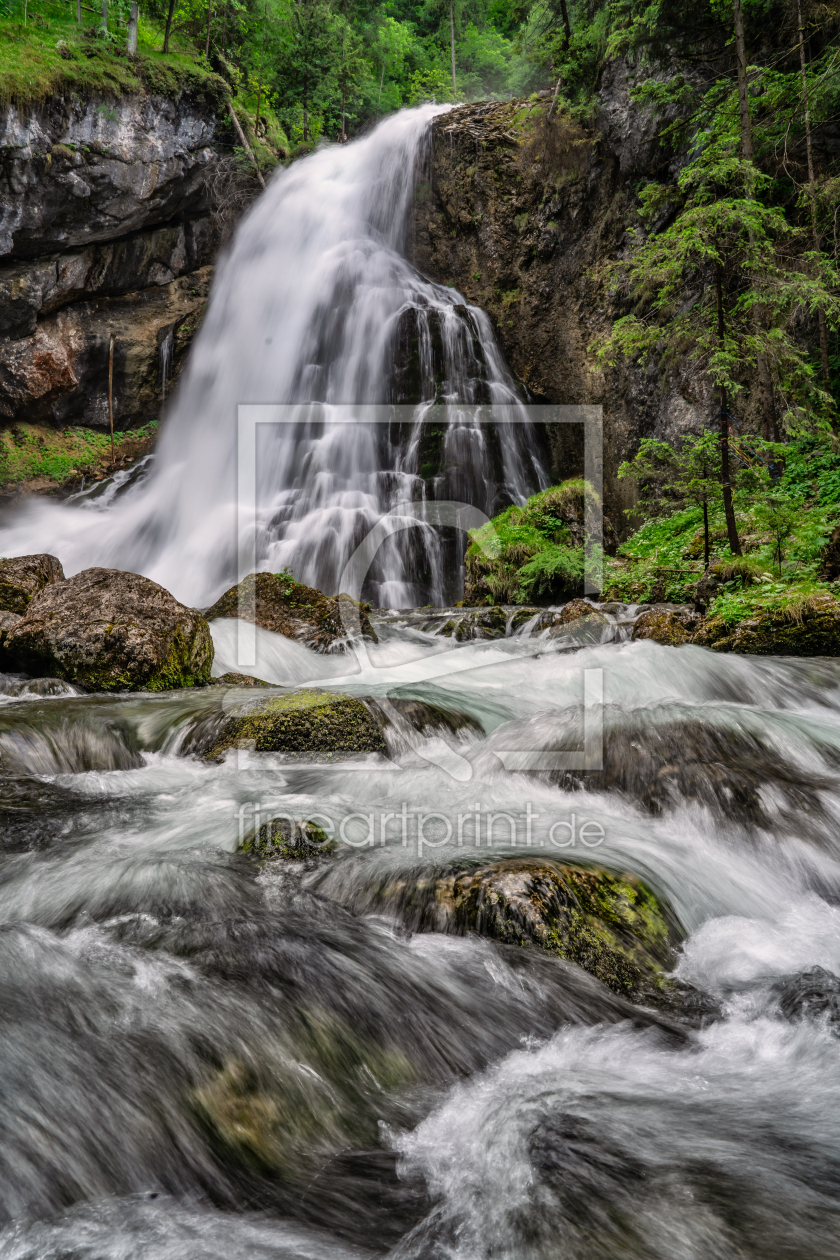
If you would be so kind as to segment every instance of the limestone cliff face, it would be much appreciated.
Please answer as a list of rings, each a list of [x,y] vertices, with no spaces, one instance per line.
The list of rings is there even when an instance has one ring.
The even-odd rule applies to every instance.
[[[114,425],[124,429],[158,417],[163,387],[162,365],[180,329],[190,329],[206,296],[215,243],[207,196],[207,177],[217,159],[213,144],[216,122],[212,104],[140,94],[114,102],[52,100],[26,110],[9,105],[0,121],[0,423],[16,420],[107,427],[109,342],[114,338]]]
[[[604,462],[606,511],[617,528],[623,528],[623,509],[631,505],[632,486],[615,478],[619,464],[635,452],[641,436],[669,437],[704,426],[714,407],[707,378],[689,366],[674,375],[639,369],[596,370],[592,341],[626,308],[607,280],[606,265],[629,249],[628,229],[639,225],[634,208],[638,183],[652,178],[667,159],[656,137],[663,123],[638,111],[629,100],[630,71],[619,61],[604,74],[595,129],[587,132],[569,120],[555,119],[551,127],[545,125],[546,100],[464,105],[434,119],[426,177],[419,185],[415,221],[415,261],[420,269],[439,282],[453,285],[490,314],[510,366],[536,402],[604,405]],[[582,441],[576,426],[548,429],[553,477],[557,482],[582,471]]]

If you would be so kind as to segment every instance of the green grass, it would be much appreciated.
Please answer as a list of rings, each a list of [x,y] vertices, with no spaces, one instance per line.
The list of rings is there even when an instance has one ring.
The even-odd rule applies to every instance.
[[[126,30],[112,19],[110,38],[98,34],[99,16],[84,12],[81,27],[75,20],[76,5],[59,0],[29,0],[24,14],[24,0],[13,0],[0,9],[0,103],[30,104],[57,94],[113,98],[149,91],[174,99],[185,93],[221,108],[230,93],[223,79],[208,68],[199,52],[171,41],[171,53],[162,55],[162,31],[140,17],[138,32],[138,54],[130,58],[126,50]]]
[[[111,461],[111,436],[80,428],[68,428],[53,435],[25,426],[16,426],[13,430],[0,433],[0,483],[11,486],[45,477],[59,485],[80,476],[90,476],[107,471]],[[157,431],[157,421],[140,428],[115,435],[114,444],[115,457],[118,461],[127,444],[150,439]]]

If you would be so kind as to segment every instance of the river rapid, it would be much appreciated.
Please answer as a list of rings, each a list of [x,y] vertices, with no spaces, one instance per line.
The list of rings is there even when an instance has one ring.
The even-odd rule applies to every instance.
[[[160,694],[88,695],[61,681],[0,675],[0,1260],[362,1260],[827,1260],[840,1255],[840,661],[727,656],[629,639],[637,609],[610,606],[598,638],[575,642],[529,624],[490,641],[448,638],[464,546],[423,521],[384,545],[367,575],[377,640],[327,655],[257,627],[251,672],[280,690],[312,685],[365,698],[381,719],[388,753],[315,760],[235,749],[217,764],[191,754],[191,731],[215,709],[241,701],[241,689],[222,685]],[[414,521],[406,506],[452,500],[490,515],[547,484],[540,444],[524,413],[489,446],[475,409],[490,403],[523,407],[486,317],[454,290],[421,277],[408,262],[410,205],[435,107],[400,114],[357,143],[318,152],[273,179],[219,267],[208,314],[153,458],[132,478],[63,506],[35,502],[0,523],[1,554],[54,553],[69,575],[94,564],[146,573],[187,603],[206,608],[253,563],[334,592],[349,557],[379,520]],[[668,905],[681,932],[670,966],[682,1001],[656,1010],[619,997],[583,970],[537,948],[514,948],[479,936],[417,931],[376,897],[385,880],[410,888],[458,862],[488,863],[504,857],[596,863],[640,878]],[[255,402],[307,407],[294,424],[274,427],[256,451],[256,516],[237,524],[237,406]],[[315,821],[336,844],[322,862],[258,861],[240,849],[249,834],[276,816]],[[242,668],[238,621],[213,621],[216,677]],[[439,472],[424,465],[425,415],[434,401],[451,406],[438,442]],[[369,407],[413,407],[410,424],[377,429]]]
[[[818,1001],[796,1003],[795,975],[816,967],[840,974],[840,858],[835,821],[840,783],[840,665],[833,661],[755,660],[625,639],[634,609],[611,619],[602,643],[572,649],[528,632],[492,642],[452,643],[428,614],[384,613],[374,620],[381,642],[345,656],[321,656],[267,631],[259,632],[259,671],[276,685],[311,683],[389,702],[418,701],[471,720],[455,732],[409,728],[392,702],[387,754],[313,764],[239,750],[215,766],[179,752],[190,727],[224,689],[155,696],[74,696],[70,687],[5,679],[0,724],[4,850],[0,867],[0,1163],[0,1257],[464,1257],[817,1257],[839,1255],[840,1049],[835,1033],[840,983],[818,978]],[[674,962],[676,975],[707,995],[703,1019],[633,1008],[570,963],[477,938],[414,933],[369,907],[382,874],[433,872],[452,860],[521,854],[598,862],[639,875],[672,906],[687,934]],[[313,869],[283,861],[260,868],[236,850],[259,816],[315,817],[337,837],[338,853]],[[602,670],[605,766],[629,769],[599,791],[595,774],[565,788],[541,763],[546,751],[580,744],[585,671]],[[653,747],[687,769],[651,807],[650,785],[634,779]],[[213,623],[219,673],[235,650],[235,622]],[[466,815],[460,836],[446,828]]]

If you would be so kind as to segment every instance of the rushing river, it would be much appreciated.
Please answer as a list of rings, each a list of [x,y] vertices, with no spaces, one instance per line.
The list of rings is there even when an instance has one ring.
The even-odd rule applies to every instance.
[[[492,641],[458,642],[440,632],[455,610],[404,607],[444,603],[453,551],[429,528],[385,548],[372,577],[378,643],[327,656],[258,629],[254,673],[279,688],[313,684],[366,698],[383,721],[388,753],[321,762],[237,749],[216,765],[189,753],[192,729],[238,693],[220,686],[158,695],[82,695],[63,682],[0,676],[0,1260],[339,1260],[376,1255],[409,1260],[809,1260],[840,1257],[840,661],[741,658],[629,640],[635,609],[612,608],[600,640],[576,645],[529,626]],[[56,553],[69,574],[96,563],[147,573],[186,601],[205,606],[236,577],[246,542],[263,568],[286,566],[328,592],[370,524],[417,498],[458,499],[490,513],[546,484],[538,439],[525,422],[502,434],[491,460],[474,409],[486,401],[521,406],[485,316],[453,290],[421,278],[406,259],[414,181],[434,108],[397,115],[359,143],[314,154],[271,182],[220,267],[208,315],[155,456],[141,477],[66,506],[35,504],[0,525],[2,554]],[[595,862],[639,877],[670,906],[683,931],[672,965],[684,1005],[655,1011],[620,998],[579,968],[540,950],[409,928],[373,895],[383,880],[419,881],[454,862],[506,856]],[[320,418],[268,436],[258,458],[258,514],[248,539],[236,532],[236,409],[240,402],[319,403]],[[258,864],[239,848],[249,832],[277,815],[316,820],[338,846],[325,862]],[[336,409],[403,402],[416,408],[409,430],[371,438],[371,426],[336,423]],[[422,467],[423,409],[436,400],[457,404],[442,438],[443,473],[431,480]],[[215,676],[238,668],[237,622],[214,621]],[[601,753],[582,771],[557,763],[594,733]]]
[[[539,635],[456,645],[421,616],[390,613],[376,619],[381,642],[359,656],[323,657],[262,631],[259,669],[277,684],[309,682],[387,701],[414,700],[472,719],[456,733],[409,730],[397,717],[387,730],[389,754],[315,765],[241,751],[212,767],[179,751],[192,722],[224,693],[218,688],[159,696],[82,697],[6,678],[0,725],[4,849],[0,871],[0,1126],[1,1257],[339,1257],[388,1252],[396,1257],[697,1257],[840,1255],[840,1048],[832,1029],[840,985],[821,977],[822,1009],[784,1005],[792,976],[817,966],[840,974],[840,857],[836,837],[840,755],[840,663],[735,658],[623,640],[624,627],[610,624],[604,642],[570,651]],[[533,814],[528,855],[583,859],[636,873],[669,901],[687,932],[675,971],[708,996],[706,1019],[682,1021],[630,1006],[568,963],[477,938],[405,933],[398,922],[370,912],[368,895],[384,872],[433,870],[455,857],[523,852],[526,833],[493,835],[491,815],[523,816]],[[337,856],[312,870],[281,862],[259,869],[235,851],[257,811],[319,818],[340,839]],[[551,771],[527,770],[528,757],[579,741],[583,669],[604,671],[604,754],[614,785],[559,786]],[[652,810],[637,768],[677,763],[686,771]],[[214,623],[219,671],[233,648],[233,623]],[[474,829],[446,840],[445,821],[468,810]],[[582,822],[601,824],[597,849],[580,844]],[[526,769],[507,770],[499,750],[518,749]]]

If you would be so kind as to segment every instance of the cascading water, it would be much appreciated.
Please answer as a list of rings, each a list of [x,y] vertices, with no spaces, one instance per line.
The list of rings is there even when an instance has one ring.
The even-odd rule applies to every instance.
[[[534,436],[527,423],[499,427],[496,459],[475,416],[478,403],[522,404],[499,352],[486,315],[449,288],[426,281],[404,258],[417,165],[434,107],[395,115],[362,142],[323,150],[275,178],[243,224],[219,268],[206,317],[160,441],[153,474],[109,512],[107,526],[77,510],[35,505],[0,530],[0,546],[6,555],[41,549],[59,555],[68,574],[98,564],[145,573],[189,604],[205,606],[238,577],[239,535],[236,508],[237,407],[249,403],[299,404],[301,410],[263,436],[258,449],[258,566],[273,569],[291,567],[298,579],[334,594],[347,559],[372,526],[393,507],[430,498],[460,500],[489,514],[545,485]],[[399,533],[381,549],[367,594],[383,607],[444,600],[441,542],[433,529]],[[430,477],[422,463],[423,416],[435,401],[460,405],[448,423],[439,452],[440,476]],[[413,403],[410,424],[381,425],[383,404]],[[305,404],[322,404],[315,419]]]
[[[221,686],[159,694],[84,695],[63,682],[0,677],[0,1260],[492,1260],[840,1260],[840,662],[749,658],[627,639],[638,608],[608,606],[600,643],[525,624],[493,641],[460,642],[441,633],[457,609],[374,612],[378,642],[329,656],[262,629],[257,634],[258,674],[279,688],[305,684],[362,696],[382,721],[388,754],[315,762],[241,748],[216,764],[190,754],[195,731],[243,693]],[[5,529],[3,551],[57,550],[70,569],[99,561],[142,567],[183,595],[206,600],[230,574],[234,406],[241,400],[308,398],[339,408],[351,384],[371,404],[410,389],[468,400],[441,440],[475,457],[480,437],[467,403],[513,394],[482,316],[415,275],[396,250],[413,160],[430,111],[393,118],[365,142],[318,154],[285,174],[256,208],[225,264],[191,371],[162,444],[157,477],[111,500],[107,512],[39,506]],[[665,901],[682,927],[671,1004],[646,1007],[545,951],[432,930],[419,911],[447,906],[440,871],[505,858],[595,863],[639,877]],[[422,409],[398,437],[368,426],[301,427],[263,452],[262,559],[330,575],[369,518],[423,491],[462,499],[474,485],[422,479]],[[243,834],[278,814],[317,821],[335,837],[336,850],[310,871],[297,862],[257,863],[240,850]],[[523,493],[540,477],[525,430],[490,464],[485,501]],[[586,671],[603,678],[601,769],[558,766],[553,755],[581,747]],[[377,580],[398,603],[418,558],[394,548]],[[235,621],[213,623],[217,675],[236,666]],[[400,342],[410,335],[421,371],[409,388]]]

